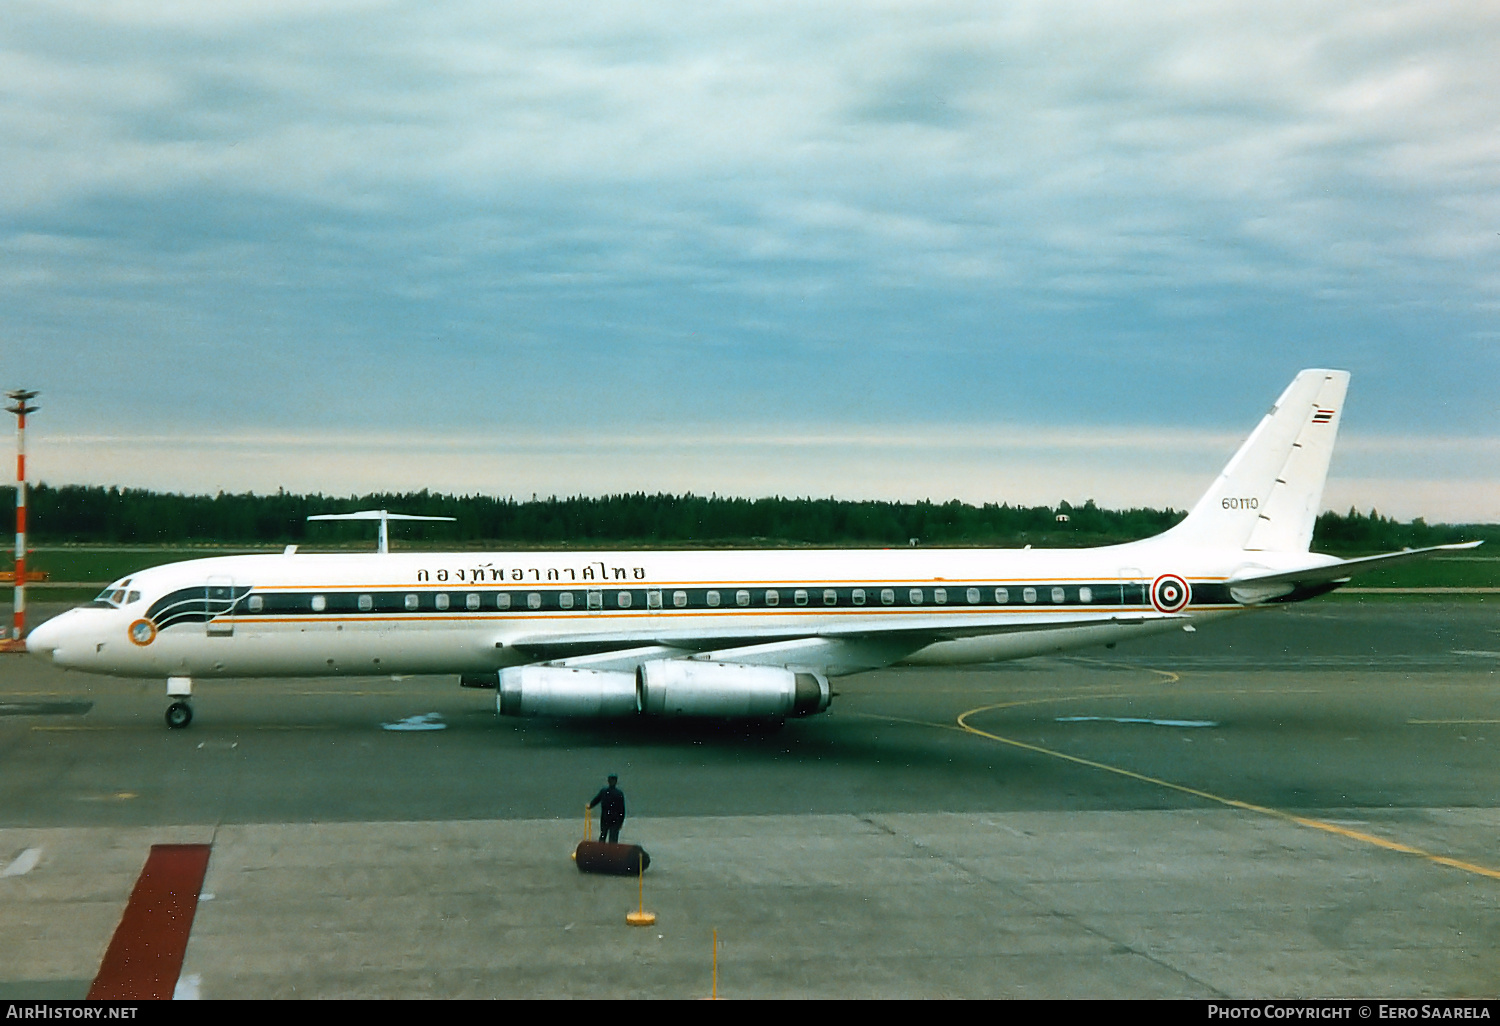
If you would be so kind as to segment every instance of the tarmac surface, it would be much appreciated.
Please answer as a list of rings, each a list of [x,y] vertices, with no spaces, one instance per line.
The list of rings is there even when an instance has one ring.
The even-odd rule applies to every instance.
[[[63,673],[28,657],[0,657],[0,997],[80,997],[88,988],[151,844],[186,841],[214,846],[177,991],[181,997],[705,997],[712,990],[712,931],[718,930],[720,996],[1347,997],[1495,996],[1500,981],[1500,620],[1489,601],[1320,601],[1265,611],[1108,651],[960,669],[897,669],[840,679],[832,711],[775,729],[688,723],[573,724],[496,718],[493,692],[461,689],[453,678],[198,682],[191,728],[166,730],[164,684]],[[631,813],[621,837],[651,851],[643,895],[656,927],[626,926],[638,882],[578,875],[567,855],[582,832],[582,807],[611,771],[620,775]]]

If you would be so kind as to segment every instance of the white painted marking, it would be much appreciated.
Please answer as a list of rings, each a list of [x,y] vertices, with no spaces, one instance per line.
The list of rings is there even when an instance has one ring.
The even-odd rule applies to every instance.
[[[441,714],[436,712],[409,717],[396,723],[382,723],[382,729],[393,731],[422,731],[446,729],[446,724],[441,722]]]
[[[1469,656],[1495,658],[1500,658],[1500,652],[1484,650],[1451,650],[1451,654],[1465,656]]]
[[[40,847],[26,849],[6,866],[0,873],[0,877],[10,877],[24,875],[28,873],[38,864],[42,851]]]
[[[173,1000],[200,1000],[201,974],[189,974],[179,978],[174,989]]]
[[[216,899],[216,894],[213,892],[202,892],[199,896],[199,901],[210,901]]]
[[[1111,722],[1129,724],[1134,723],[1178,727],[1215,727],[1219,725],[1216,721],[1178,720],[1118,717],[1083,716],[1057,717],[1056,722],[1064,723],[1069,722]]]

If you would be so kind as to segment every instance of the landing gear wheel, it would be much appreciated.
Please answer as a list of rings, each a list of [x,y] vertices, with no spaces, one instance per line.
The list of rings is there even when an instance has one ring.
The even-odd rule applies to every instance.
[[[174,729],[185,728],[192,722],[192,710],[190,704],[179,701],[171,704],[168,708],[165,715],[166,722],[169,727]]]

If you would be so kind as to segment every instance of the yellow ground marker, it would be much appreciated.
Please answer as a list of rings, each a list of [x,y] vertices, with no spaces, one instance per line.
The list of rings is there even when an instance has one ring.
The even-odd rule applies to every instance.
[[[638,858],[639,902],[638,910],[633,910],[627,913],[626,920],[628,924],[635,926],[649,926],[654,924],[657,918],[655,913],[644,910],[643,899],[643,884],[644,858]]]
[[[586,805],[584,809],[584,828],[582,840],[586,842],[590,840],[592,835],[591,822],[591,806]],[[576,846],[569,856],[576,862],[577,860],[577,848]]]

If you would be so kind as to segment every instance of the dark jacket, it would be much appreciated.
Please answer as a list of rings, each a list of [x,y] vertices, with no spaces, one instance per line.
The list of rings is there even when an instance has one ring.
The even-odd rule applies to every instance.
[[[601,806],[601,823],[622,823],[625,817],[625,802],[623,793],[618,787],[611,785],[601,789],[589,804],[590,809],[596,806]]]

